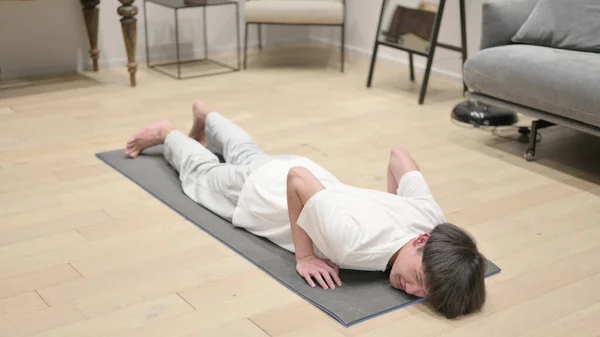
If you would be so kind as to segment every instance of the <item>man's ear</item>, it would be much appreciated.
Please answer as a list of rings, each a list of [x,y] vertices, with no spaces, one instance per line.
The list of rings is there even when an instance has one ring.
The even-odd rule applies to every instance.
[[[417,248],[423,248],[427,242],[430,236],[430,234],[429,233],[425,233],[421,235],[413,242],[413,245]]]

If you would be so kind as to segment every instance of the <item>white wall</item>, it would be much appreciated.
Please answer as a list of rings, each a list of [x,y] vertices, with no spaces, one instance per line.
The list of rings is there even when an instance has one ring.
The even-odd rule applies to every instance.
[[[371,56],[382,2],[378,0],[346,0],[347,6],[346,40],[347,48]],[[442,23],[438,41],[445,43],[452,44],[459,46],[461,41],[460,28],[459,4],[458,0],[447,0]],[[478,50],[481,36],[481,0],[466,0],[468,51],[470,55]],[[462,78],[462,63],[460,53],[453,52],[438,48],[435,55],[433,67],[439,73]],[[339,31],[329,28],[311,27],[310,38],[317,41],[339,43]],[[404,63],[408,63],[408,57],[406,52],[380,46],[378,54],[380,58],[385,58]],[[397,3],[407,6],[417,7],[420,0],[394,0],[387,3]],[[425,57],[415,56],[415,64],[424,68],[426,61]],[[388,5],[391,10],[387,11],[389,15],[393,10],[393,6]],[[385,28],[387,24],[381,24]]]
[[[0,64],[3,79],[74,71],[91,68],[91,63],[88,55],[89,47],[80,2],[76,0],[56,0],[12,1],[0,0]],[[347,48],[369,55],[371,54],[381,4],[381,0],[347,0]],[[126,54],[117,9],[120,4],[117,0],[101,0],[99,32],[100,66],[126,65]],[[150,42],[152,59],[175,57],[175,32],[173,12],[168,9],[148,4]],[[330,28],[273,26],[265,28],[264,38],[268,43],[295,42],[311,39],[331,43],[339,43],[339,30]],[[216,51],[235,46],[234,9],[214,7],[208,11],[209,48]],[[201,9],[181,10],[179,30],[182,57],[201,56],[203,52]],[[440,34],[440,41],[455,44],[460,43],[458,0],[448,0]],[[481,0],[467,0],[467,20],[469,52],[473,53],[479,48],[481,17]],[[433,69],[459,77],[461,73],[460,54],[438,48]],[[139,8],[138,20],[137,60],[140,65],[145,62],[145,48],[143,2],[139,0],[134,2]],[[401,62],[407,62],[406,53],[382,47],[378,55]],[[256,27],[249,36],[250,45],[256,45]],[[408,5],[416,5],[419,0],[393,0]],[[424,65],[426,59],[416,56],[416,66]],[[243,13],[244,0],[240,0],[240,13]],[[241,37],[243,43],[243,25],[240,23]]]
[[[9,78],[21,73],[25,74],[46,73],[53,70],[73,70],[80,60],[81,55],[79,46],[83,45],[85,36],[80,31],[84,26],[78,1],[48,1],[32,1],[14,2],[0,1],[0,65],[2,72],[2,78]]]
[[[0,0],[0,68],[2,72],[2,79],[69,72],[91,68],[87,35],[79,0],[56,0],[12,1]],[[117,9],[121,4],[116,0],[101,0],[100,5],[99,34],[100,66],[125,65],[127,58]],[[148,28],[152,60],[175,57],[175,35],[174,14],[172,10],[148,3]],[[235,11],[232,7],[212,7],[207,11],[209,50],[233,49],[235,45]],[[182,57],[203,56],[202,27],[202,8],[180,10],[179,32]],[[265,27],[264,38],[270,44],[291,41],[304,41],[308,39],[308,27],[277,27]],[[145,47],[143,2],[139,0],[133,3],[139,8],[137,31],[137,64],[145,63],[146,54]],[[256,29],[252,29],[249,38],[250,45],[256,45]],[[240,36],[242,44],[244,25],[240,24]],[[239,0],[241,16],[245,0]]]

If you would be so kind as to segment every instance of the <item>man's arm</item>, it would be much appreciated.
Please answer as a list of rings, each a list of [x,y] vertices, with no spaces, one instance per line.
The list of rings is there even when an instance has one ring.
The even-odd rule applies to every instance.
[[[299,216],[308,200],[317,193],[325,188],[321,183],[307,168],[295,167],[289,170],[287,181],[287,194],[288,210],[295,250],[298,271],[312,287],[316,287],[311,277],[315,278],[323,288],[335,288],[333,280],[339,285],[342,285],[338,275],[339,270],[337,266],[327,260],[321,260],[315,257],[312,240],[309,236],[297,223]]]
[[[289,214],[297,260],[309,256],[314,255],[313,242],[305,231],[297,225],[298,218],[306,202],[317,193],[325,188],[316,177],[310,173],[307,169],[300,167],[294,167],[289,171],[287,181],[287,189],[288,211]]]
[[[411,171],[420,171],[419,167],[410,154],[406,149],[397,148],[392,150],[388,164],[387,173],[387,192],[393,194],[397,194],[398,186],[401,179],[404,174]]]

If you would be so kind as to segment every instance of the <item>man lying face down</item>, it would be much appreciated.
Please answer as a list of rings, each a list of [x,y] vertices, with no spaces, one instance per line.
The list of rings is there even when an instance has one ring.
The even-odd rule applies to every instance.
[[[291,155],[271,156],[263,152],[242,129],[216,112],[212,112],[201,100],[193,104],[193,126],[187,136],[173,128],[169,121],[161,120],[134,134],[126,144],[126,153],[133,159],[148,147],[164,144],[164,157],[178,171],[183,190],[191,199],[239,227],[264,238],[295,254],[297,271],[310,286],[331,289],[342,286],[338,268],[371,271],[390,271],[389,281],[393,287],[419,297],[426,297],[437,311],[451,319],[480,310],[486,299],[484,277],[486,261],[469,234],[455,225],[446,222],[443,212],[434,199],[418,166],[407,151],[400,149],[392,150],[387,170],[387,192],[358,188],[341,183],[335,176],[306,157]],[[221,164],[215,153],[222,155],[226,162]]]

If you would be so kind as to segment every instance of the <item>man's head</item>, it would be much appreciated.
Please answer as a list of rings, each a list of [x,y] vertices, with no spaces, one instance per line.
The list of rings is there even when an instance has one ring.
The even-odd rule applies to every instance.
[[[448,318],[455,318],[479,310],[486,300],[485,281],[485,258],[478,250],[475,242],[468,233],[452,224],[447,223],[435,227],[431,233],[421,235],[407,244],[398,252],[393,264],[390,276],[390,282],[394,288],[403,290],[410,294],[420,297],[426,297],[436,310],[442,313]]]

